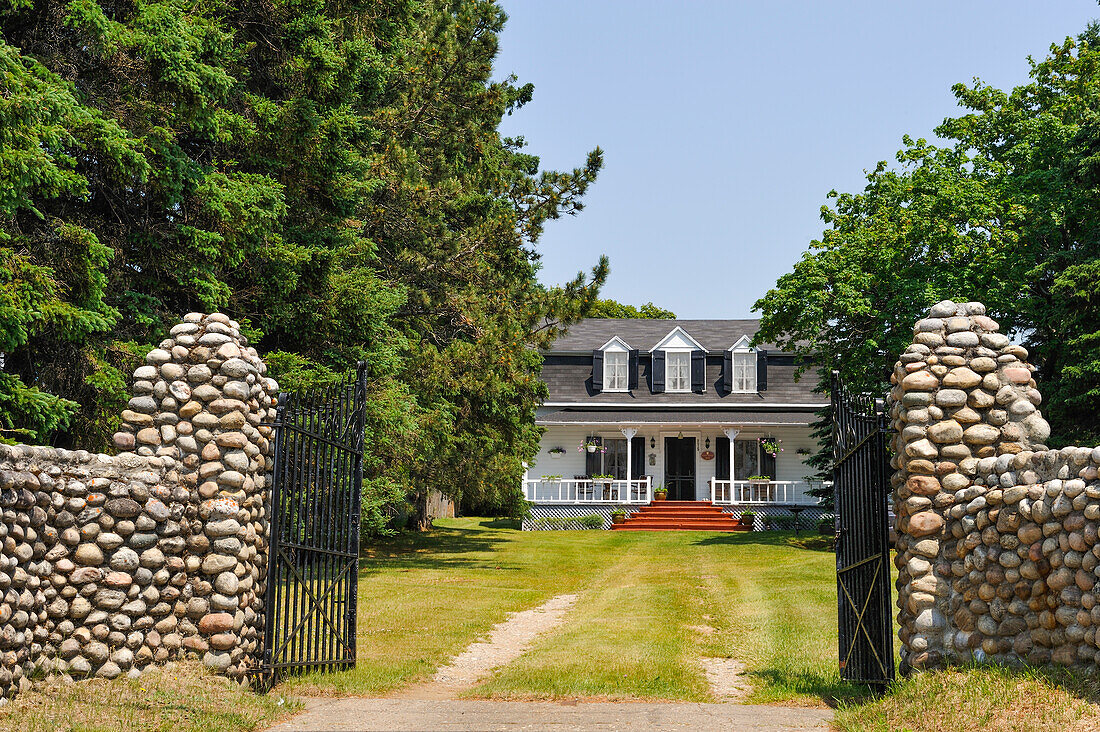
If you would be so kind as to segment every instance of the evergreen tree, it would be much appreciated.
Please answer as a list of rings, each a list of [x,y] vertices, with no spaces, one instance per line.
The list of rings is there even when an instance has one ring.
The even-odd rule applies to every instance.
[[[607,273],[606,260],[560,288],[541,287],[534,245],[548,220],[576,213],[603,160],[597,148],[575,172],[539,172],[539,160],[497,132],[502,117],[532,98],[532,86],[490,79],[505,14],[490,0],[361,1],[350,5],[280,0],[271,3],[162,0],[137,5],[101,0],[17,0],[0,11],[0,355],[0,437],[103,449],[128,397],[125,377],[185,311],[221,309],[242,323],[286,389],[330,383],[362,358],[371,362],[366,513],[370,529],[385,522],[381,506],[428,488],[481,494],[497,504],[517,502],[521,461],[538,449],[533,413],[541,392],[536,347],[588,312]]]

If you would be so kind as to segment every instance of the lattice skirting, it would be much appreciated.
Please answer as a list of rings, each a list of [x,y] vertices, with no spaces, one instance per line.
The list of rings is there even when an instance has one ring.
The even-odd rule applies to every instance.
[[[637,504],[559,505],[561,504],[533,504],[529,516],[522,521],[522,530],[574,530],[596,528],[607,530],[611,529],[611,512],[620,507],[629,515],[639,510],[641,506]],[[571,519],[577,519],[598,514],[604,519],[601,527],[591,527],[578,523],[567,521]]]
[[[606,504],[586,505],[532,504],[529,516],[522,521],[522,530],[577,530],[599,528],[606,530],[611,529],[611,512],[617,508],[624,509],[629,516],[642,508],[640,504]],[[739,504],[721,506],[723,511],[739,518],[743,512],[751,511],[756,514],[753,526],[755,531],[783,530],[788,531],[795,529],[795,514],[790,511],[791,506],[768,504]],[[797,517],[799,531],[817,532],[819,519],[832,516],[819,507],[804,507]],[[585,525],[575,520],[594,515],[602,516],[603,522],[599,527]]]
[[[796,517],[790,510],[791,506],[768,504],[755,504],[748,503],[742,504],[720,506],[724,512],[733,514],[739,518],[743,513],[751,511],[756,514],[753,525],[755,531],[781,530],[786,531],[794,530]],[[826,517],[831,518],[832,514],[817,506],[807,506],[797,514],[798,527],[800,531],[817,532],[819,520]]]

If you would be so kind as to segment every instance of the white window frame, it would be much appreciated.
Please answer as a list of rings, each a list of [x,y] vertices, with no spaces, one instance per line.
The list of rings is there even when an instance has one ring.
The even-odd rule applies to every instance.
[[[603,352],[603,392],[622,393],[629,392],[630,372],[630,361],[629,356],[631,349],[629,345],[616,335],[602,346],[599,350]],[[611,381],[612,373],[610,367],[611,355],[621,356],[623,360],[622,373],[623,377],[621,387],[611,387]]]
[[[629,353],[615,349],[604,351],[604,366],[603,383],[605,392],[629,392]],[[621,363],[612,364],[613,360]]]
[[[691,393],[692,389],[691,361],[692,351],[685,349],[665,349],[665,391],[669,393]],[[674,388],[672,377],[672,365],[673,357],[682,358],[685,364],[684,381],[684,388]]]
[[[748,346],[748,338],[744,336],[730,349],[731,355],[731,366],[732,370],[730,382],[731,386],[731,393],[758,393],[758,379],[757,358],[755,350]],[[749,377],[751,373],[751,381]]]

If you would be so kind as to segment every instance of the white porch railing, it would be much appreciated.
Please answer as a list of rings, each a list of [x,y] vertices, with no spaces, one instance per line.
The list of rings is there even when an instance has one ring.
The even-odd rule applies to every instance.
[[[649,503],[653,499],[651,476],[640,479],[627,480],[573,479],[551,479],[533,478],[524,481],[524,493],[526,500],[538,503]]]
[[[819,499],[809,494],[810,489],[822,484],[803,481],[772,481],[724,480],[710,479],[711,502],[718,504],[758,503],[775,504],[818,505]]]

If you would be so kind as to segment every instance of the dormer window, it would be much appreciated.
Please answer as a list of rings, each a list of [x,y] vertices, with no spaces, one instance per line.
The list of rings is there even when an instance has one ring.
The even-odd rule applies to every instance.
[[[624,351],[606,351],[604,355],[604,391],[628,391],[628,353]]]
[[[754,351],[735,351],[732,355],[732,392],[756,392],[756,364],[757,358]]]
[[[750,346],[750,341],[747,336],[743,336],[729,350],[726,355],[724,380],[726,388],[729,393],[755,393],[766,389],[766,377],[762,373],[766,374],[766,351],[758,351]]]
[[[651,349],[651,388],[654,393],[704,393],[706,389],[706,349],[681,327],[677,326]]]
[[[691,351],[665,351],[667,376],[666,386],[667,392],[678,392],[685,393],[691,391],[691,375],[690,371],[691,361]]]
[[[593,361],[592,380],[594,392],[627,392],[637,387],[638,351],[632,348],[619,337],[614,337],[600,348],[593,351]]]

